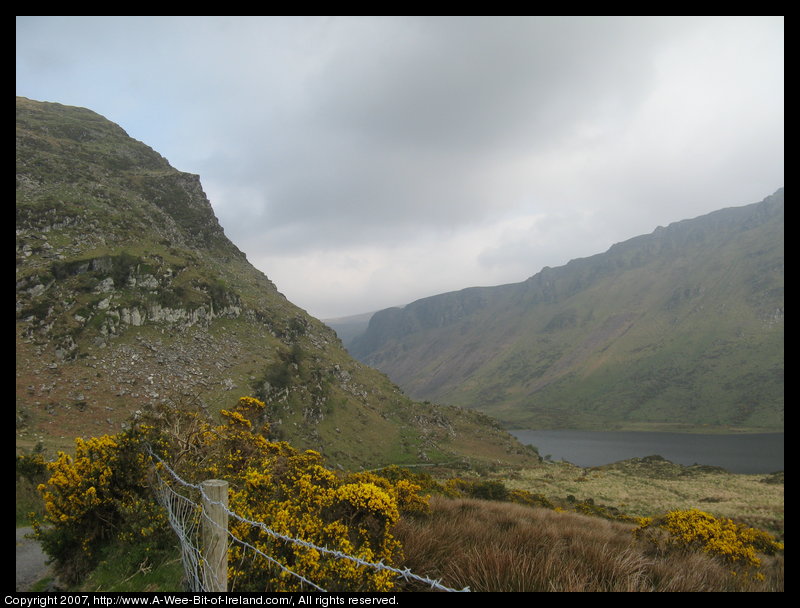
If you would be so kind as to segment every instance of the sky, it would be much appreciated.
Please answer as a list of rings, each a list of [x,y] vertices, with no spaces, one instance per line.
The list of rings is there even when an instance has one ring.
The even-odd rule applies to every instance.
[[[463,288],[520,282],[543,269],[606,251],[611,245],[681,220],[762,200],[784,185],[784,17],[16,17],[16,95],[91,109],[121,126],[131,136],[155,149],[179,170],[197,174],[226,234],[288,299],[318,318],[328,319],[372,311]]]

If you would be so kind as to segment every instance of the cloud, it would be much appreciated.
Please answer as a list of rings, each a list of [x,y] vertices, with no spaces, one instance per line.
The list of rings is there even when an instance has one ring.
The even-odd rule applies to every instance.
[[[277,226],[308,223],[336,225],[357,223],[385,238],[380,228],[391,222],[400,240],[407,237],[409,230],[479,221],[515,203],[513,192],[526,184],[522,172],[508,172],[521,158],[544,154],[579,127],[610,119],[619,121],[643,96],[649,77],[645,52],[634,49],[642,35],[597,36],[597,22],[541,19],[463,19],[340,20],[332,24],[326,45],[315,54],[323,56],[301,102],[280,117],[280,122],[263,117],[264,149],[248,155],[251,179],[262,179],[258,189],[265,193],[266,219]]]
[[[294,300],[319,316],[340,316],[459,287],[522,280],[546,265],[554,266],[673,221],[761,199],[783,185],[783,17],[17,17],[17,94],[92,108],[163,154],[179,169],[199,174],[227,235]]]

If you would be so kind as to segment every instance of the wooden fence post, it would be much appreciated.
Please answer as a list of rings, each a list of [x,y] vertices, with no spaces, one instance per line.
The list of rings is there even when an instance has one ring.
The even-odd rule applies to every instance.
[[[203,519],[203,558],[207,565],[203,577],[205,586],[208,591],[221,592],[227,592],[227,581],[228,517],[227,513],[228,499],[228,482],[223,480],[205,480],[201,485],[203,492],[203,508],[205,515]]]

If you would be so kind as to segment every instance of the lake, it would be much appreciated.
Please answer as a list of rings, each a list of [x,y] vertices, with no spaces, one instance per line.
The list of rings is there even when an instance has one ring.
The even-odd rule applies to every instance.
[[[669,433],[659,432],[629,432],[558,430],[515,430],[509,432],[525,444],[536,446],[542,458],[549,455],[553,461],[564,460],[582,467],[598,466],[636,457],[643,457],[657,454],[672,462],[684,465],[697,464],[719,466],[733,473],[758,474],[782,471],[784,467],[784,433],[745,434],[727,435]]]

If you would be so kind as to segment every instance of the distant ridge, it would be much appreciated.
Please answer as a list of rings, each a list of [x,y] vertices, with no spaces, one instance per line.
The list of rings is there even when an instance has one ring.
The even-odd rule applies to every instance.
[[[605,253],[574,260],[559,268],[546,268],[521,283],[490,287],[470,288],[419,300],[404,307],[381,310],[372,316],[367,330],[349,344],[349,351],[360,360],[383,371],[413,397],[478,409],[518,428],[742,429],[783,429],[784,388],[784,188],[760,202],[721,210],[697,218],[678,222],[613,246]]]
[[[343,317],[323,319],[323,322],[334,330],[346,346],[356,338],[364,333],[368,327],[370,320],[374,314],[374,311],[365,313]]]

